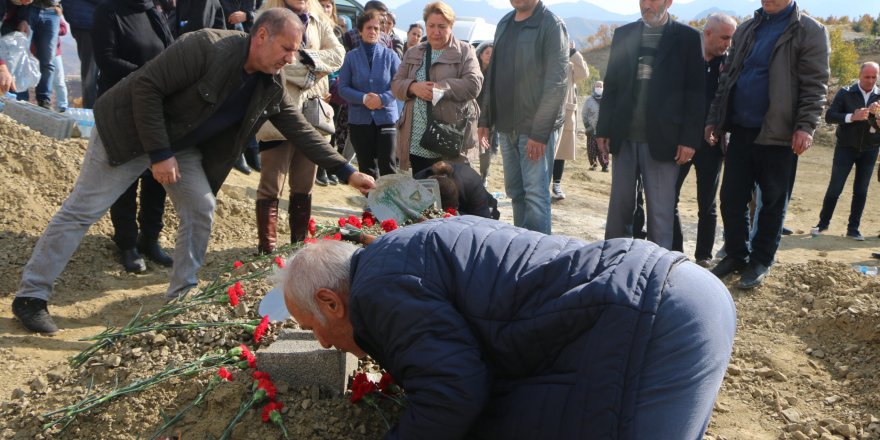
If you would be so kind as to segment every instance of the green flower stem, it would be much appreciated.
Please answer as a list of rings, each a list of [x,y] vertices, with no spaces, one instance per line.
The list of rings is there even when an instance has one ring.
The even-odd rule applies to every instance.
[[[169,367],[157,375],[144,379],[137,380],[124,387],[115,389],[104,395],[95,394],[86,397],[79,402],[42,415],[46,418],[63,413],[61,417],[43,425],[44,430],[63,423],[63,428],[67,427],[79,414],[100,406],[121,396],[142,391],[158,384],[177,377],[190,376],[223,365],[232,365],[238,361],[226,355],[215,355],[204,355],[190,363],[175,367]]]
[[[260,402],[266,398],[266,392],[258,389],[254,393],[250,399],[248,399],[241,404],[238,412],[229,423],[219,439],[220,440],[227,440],[231,438],[232,432],[237,424],[238,424],[247,412]]]
[[[233,327],[237,327],[252,328],[250,326],[256,326],[260,321],[249,321],[247,322],[204,322],[171,324],[161,324],[150,326],[124,329],[117,332],[104,333],[94,336],[80,339],[80,341],[89,341],[106,339],[111,338],[117,338],[123,336],[131,336],[137,334],[146,333],[151,331],[170,330],[194,330],[202,328]]]
[[[174,425],[183,418],[184,415],[193,408],[199,405],[210,392],[212,392],[221,380],[219,376],[214,375],[206,387],[197,397],[178,412],[175,416],[170,419],[166,420],[164,424],[158,428],[155,432],[148,440],[155,440],[165,431]]]

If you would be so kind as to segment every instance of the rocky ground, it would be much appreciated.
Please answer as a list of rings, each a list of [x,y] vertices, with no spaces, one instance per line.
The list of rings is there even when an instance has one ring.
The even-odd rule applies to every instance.
[[[0,320],[0,438],[149,438],[165,418],[172,417],[213,382],[214,370],[166,382],[143,393],[124,397],[82,414],[64,431],[40,429],[46,414],[101,390],[108,390],[157,373],[176,362],[188,362],[207,352],[221,352],[242,343],[254,345],[247,330],[211,329],[158,331],[128,338],[103,351],[77,369],[66,362],[92,343],[79,340],[102,332],[107,326],[122,327],[137,313],[150,314],[162,307],[167,270],[153,266],[143,275],[126,274],[116,261],[110,222],[106,218],[93,226],[57,284],[50,308],[63,331],[53,337],[29,335],[11,316],[10,306],[23,266],[35,241],[72,186],[86,146],[82,140],[54,141],[27,130],[0,114]],[[797,183],[787,223],[797,233],[783,240],[778,260],[764,286],[746,293],[730,287],[738,308],[739,323],[733,358],[706,436],[712,439],[880,439],[880,383],[877,366],[880,359],[880,280],[854,271],[853,266],[876,265],[868,256],[878,245],[877,197],[870,197],[861,228],[868,241],[856,242],[843,238],[848,203],[841,202],[830,233],[812,239],[807,231],[817,220],[831,164],[831,136],[826,129],[817,138],[817,145],[800,160]],[[350,403],[330,390],[296,389],[277,383],[286,425],[294,438],[378,438],[387,428],[374,409]],[[227,282],[237,275],[229,273],[231,261],[251,259],[255,246],[253,200],[257,177],[233,173],[220,195],[210,251],[201,277],[207,287],[212,281]],[[564,183],[568,198],[553,205],[553,232],[592,240],[602,238],[611,175],[589,170],[582,149],[577,160],[568,162]],[[203,402],[163,435],[185,438],[217,438],[238,409],[251,384],[248,370],[233,370],[234,381],[219,383]],[[242,321],[252,318],[257,299],[270,288],[260,277],[244,281],[246,312],[237,312],[219,302],[194,308],[177,318],[182,322]],[[361,210],[366,200],[346,187],[316,188],[314,216],[325,223]],[[232,438],[278,438],[279,430],[260,421],[259,411],[251,411],[240,423]],[[696,216],[693,176],[685,185],[681,206],[688,240],[693,240]],[[162,244],[171,249],[177,221],[169,204]],[[489,190],[503,192],[499,159],[494,162]],[[271,266],[271,260],[249,263],[244,273],[256,273]],[[510,221],[509,199],[501,199],[502,220]],[[287,237],[286,222],[282,217],[280,236]],[[383,411],[393,416],[394,408],[385,404]],[[274,327],[264,344],[273,339]],[[849,200],[849,188],[842,199]]]

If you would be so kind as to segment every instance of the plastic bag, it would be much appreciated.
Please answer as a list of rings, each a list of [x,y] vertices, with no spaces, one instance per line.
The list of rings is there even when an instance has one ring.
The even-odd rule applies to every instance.
[[[36,86],[40,79],[39,61],[28,52],[29,44],[27,36],[20,32],[13,32],[0,38],[0,59],[4,60],[14,78],[16,91],[20,92],[25,91],[32,87]]]

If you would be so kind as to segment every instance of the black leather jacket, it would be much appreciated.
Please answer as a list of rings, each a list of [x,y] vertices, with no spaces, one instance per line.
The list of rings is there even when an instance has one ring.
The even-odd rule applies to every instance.
[[[547,9],[543,2],[539,2],[527,23],[518,35],[505,35],[506,28],[514,18],[515,10],[503,17],[497,26],[494,40],[497,51],[498,44],[515,44],[517,65],[513,66],[499,66],[503,70],[516,72],[517,77],[515,90],[494,90],[493,85],[498,66],[494,62],[490,64],[484,83],[485,90],[484,101],[480,103],[481,115],[478,127],[490,127],[494,125],[498,110],[493,95],[500,93],[514,93],[516,97],[516,106],[512,110],[516,115],[516,120],[523,121],[518,129],[519,133],[528,135],[531,140],[546,144],[552,132],[563,124],[564,111],[563,104],[567,88],[567,71],[569,63],[568,37],[565,25],[557,16]]]
[[[858,109],[867,107],[872,103],[880,101],[880,95],[876,87],[869,96],[868,105],[866,105],[858,83],[851,86],[840,89],[836,95],[826,113],[825,119],[828,124],[839,124],[836,131],[837,147],[851,148],[862,151],[880,148],[880,129],[876,128],[876,117],[871,121],[854,121],[848,124],[845,119],[847,114],[853,113]],[[871,133],[871,123],[875,124],[875,133]]]

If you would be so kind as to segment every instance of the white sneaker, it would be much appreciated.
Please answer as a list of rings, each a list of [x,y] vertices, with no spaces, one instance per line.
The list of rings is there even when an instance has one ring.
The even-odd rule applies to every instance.
[[[552,192],[551,199],[556,200],[561,200],[566,198],[565,194],[562,189],[560,183],[553,183],[552,186]]]

